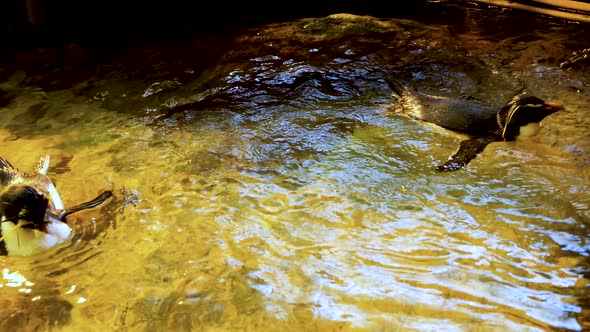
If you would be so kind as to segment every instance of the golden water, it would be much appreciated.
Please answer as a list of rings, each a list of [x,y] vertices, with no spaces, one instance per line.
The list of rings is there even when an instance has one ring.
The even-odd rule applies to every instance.
[[[344,101],[314,96],[297,104],[288,99],[267,106],[262,102],[253,108],[224,106],[187,113],[184,120],[156,121],[148,113],[115,110],[70,90],[51,91],[20,85],[18,98],[0,111],[2,155],[21,170],[30,171],[39,154],[51,154],[50,173],[67,207],[91,199],[104,190],[113,190],[116,198],[102,208],[80,213],[70,221],[77,235],[73,241],[35,257],[0,257],[3,276],[0,280],[0,318],[29,328],[50,326],[63,319],[58,331],[186,331],[337,331],[548,331],[558,328],[581,330],[587,317],[588,223],[590,215],[589,123],[582,115],[587,113],[588,97],[579,92],[548,85],[565,72],[555,70],[542,76],[531,73],[531,85],[567,106],[567,111],[546,118],[539,136],[516,142],[492,144],[466,168],[454,173],[436,173],[433,168],[453,152],[462,137],[406,118],[386,114],[381,104],[390,98],[384,82],[373,82],[373,88]],[[124,98],[138,99],[154,81],[128,83],[143,87],[137,91],[106,78],[102,82],[116,105],[135,105]],[[42,101],[49,107],[39,118],[29,107]],[[9,283],[19,274],[31,283]],[[19,84],[18,74],[3,84]]]

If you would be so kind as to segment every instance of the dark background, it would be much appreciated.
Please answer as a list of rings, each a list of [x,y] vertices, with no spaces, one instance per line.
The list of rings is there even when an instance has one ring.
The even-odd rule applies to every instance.
[[[317,17],[337,13],[347,13],[385,17],[415,18],[419,16],[427,17],[446,6],[441,2],[431,3],[424,0],[403,1],[349,0],[300,0],[293,3],[271,0],[229,2],[221,0],[213,1],[185,1],[171,0],[159,2],[128,0],[83,1],[79,0],[36,0],[42,19],[35,24],[30,24],[27,9],[26,0],[1,0],[0,5],[0,50],[8,51],[17,48],[57,46],[62,43],[71,42],[90,44],[103,43],[113,46],[112,43],[125,43],[130,41],[163,38],[173,38],[205,33],[225,33],[237,28],[290,20],[305,17]]]
[[[243,29],[266,24],[283,22],[305,17],[320,17],[337,13],[346,13],[379,17],[415,19],[426,24],[448,24],[471,21],[470,8],[487,14],[491,25],[502,12],[498,7],[491,6],[484,1],[450,0],[300,0],[293,2],[284,2],[279,0],[231,1],[220,0],[204,1],[169,0],[160,2],[133,0],[106,0],[98,1],[76,0],[0,0],[0,61],[23,57],[18,52],[34,51],[38,53],[38,49],[72,49],[73,57],[83,58],[78,54],[87,49],[94,55],[138,42],[167,41],[206,35],[229,37]],[[535,6],[551,6],[531,0],[514,0],[519,3]],[[30,15],[26,3],[35,3],[38,15]],[[514,19],[510,25],[527,25],[527,19]],[[565,3],[588,3],[590,0],[577,1],[566,1]],[[590,12],[582,14],[590,16]],[[30,22],[31,16],[35,22]]]

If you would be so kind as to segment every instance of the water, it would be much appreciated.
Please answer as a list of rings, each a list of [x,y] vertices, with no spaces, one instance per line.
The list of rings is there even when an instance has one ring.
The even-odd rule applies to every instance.
[[[71,220],[76,235],[72,241],[35,257],[0,257],[3,273],[0,317],[3,329],[54,328],[61,331],[151,331],[174,330],[318,331],[335,330],[374,331],[522,331],[587,330],[588,238],[590,170],[590,121],[587,116],[589,76],[583,68],[559,69],[559,63],[584,46],[586,32],[577,24],[510,12],[501,15],[470,8],[462,21],[422,23],[416,20],[381,19],[340,16],[274,24],[242,32],[234,39],[186,40],[130,46],[114,56],[71,72],[66,68],[38,73],[5,70],[1,88],[15,97],[1,111],[3,156],[21,170],[30,170],[40,154],[52,155],[50,173],[67,207],[91,199],[104,190],[113,190],[116,198],[99,209],[81,212]],[[384,68],[422,91],[450,96],[471,95],[498,106],[522,89],[565,105],[567,111],[547,117],[538,136],[517,141],[492,143],[462,171],[439,174],[433,169],[456,149],[463,136],[387,112],[391,93],[375,68]],[[501,30],[515,21],[530,23]]]

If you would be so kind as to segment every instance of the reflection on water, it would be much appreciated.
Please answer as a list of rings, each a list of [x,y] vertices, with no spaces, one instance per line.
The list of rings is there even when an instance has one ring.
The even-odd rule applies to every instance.
[[[578,27],[536,18],[533,29],[495,37],[485,24],[469,21],[476,29],[424,26],[418,22],[338,16],[266,26],[242,34],[213,67],[199,68],[193,63],[174,62],[170,49],[161,45],[132,48],[111,62],[97,64],[94,74],[66,89],[42,86],[22,71],[16,72],[0,86],[15,96],[1,111],[3,152],[16,165],[31,165],[42,152],[51,154],[54,166],[50,172],[66,204],[88,200],[103,190],[112,189],[117,200],[99,210],[82,212],[71,221],[77,236],[70,242],[33,258],[0,257],[5,273],[0,283],[2,327],[25,326],[30,329],[56,325],[61,331],[92,330],[290,330],[541,331],[557,329],[576,330],[587,328],[587,273],[590,170],[590,123],[585,115],[589,77],[583,70],[559,70],[559,62],[580,47]],[[463,170],[448,175],[435,172],[433,167],[457,149],[461,136],[385,112],[390,93],[375,68],[386,68],[419,89],[448,96],[473,95],[492,104],[502,104],[524,85],[531,93],[566,104],[567,111],[546,118],[539,136],[515,142],[493,143]],[[30,292],[19,292],[6,277],[18,273],[31,282]],[[137,65],[134,54],[153,54],[142,64]]]

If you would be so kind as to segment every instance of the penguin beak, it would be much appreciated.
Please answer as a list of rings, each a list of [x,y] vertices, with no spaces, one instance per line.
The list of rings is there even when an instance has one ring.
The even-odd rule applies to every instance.
[[[545,105],[544,110],[550,114],[560,111],[561,111],[565,110],[564,106],[560,104],[552,102],[545,102]]]

